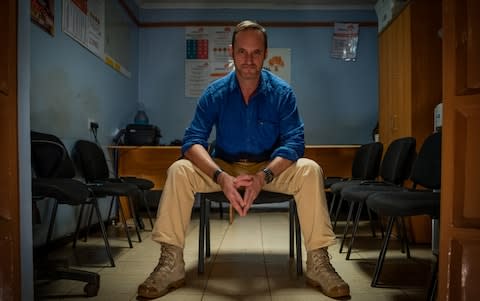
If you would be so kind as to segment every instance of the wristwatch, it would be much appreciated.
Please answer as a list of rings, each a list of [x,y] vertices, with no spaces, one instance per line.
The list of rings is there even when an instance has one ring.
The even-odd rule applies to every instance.
[[[266,184],[267,184],[271,183],[274,178],[274,175],[272,171],[269,168],[265,168],[262,170],[265,176],[265,178],[264,179]]]

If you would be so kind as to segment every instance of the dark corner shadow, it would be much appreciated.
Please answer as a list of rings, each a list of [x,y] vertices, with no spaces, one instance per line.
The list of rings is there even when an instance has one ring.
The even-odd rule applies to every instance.
[[[406,289],[427,289],[430,280],[433,262],[427,259],[413,257],[409,259],[405,257],[400,257],[388,258],[388,252],[380,275],[379,282],[376,287],[383,288]],[[373,278],[376,263],[376,259],[356,259],[352,261],[361,269],[364,274],[371,278]]]

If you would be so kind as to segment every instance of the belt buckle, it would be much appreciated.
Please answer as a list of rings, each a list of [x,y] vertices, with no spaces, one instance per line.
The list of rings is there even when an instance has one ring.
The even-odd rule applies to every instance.
[[[238,159],[237,162],[244,163],[250,163],[251,161],[247,159]]]

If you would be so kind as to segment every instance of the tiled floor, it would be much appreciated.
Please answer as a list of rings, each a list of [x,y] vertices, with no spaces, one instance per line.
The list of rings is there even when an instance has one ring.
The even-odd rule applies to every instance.
[[[288,251],[288,214],[284,212],[252,212],[244,218],[236,218],[231,226],[226,219],[221,220],[213,213],[211,234],[212,248],[212,257],[207,260],[205,274],[197,275],[198,221],[194,214],[189,230],[184,251],[187,274],[187,285],[172,292],[157,300],[203,300],[207,301],[228,300],[270,300],[274,301],[291,300],[332,300],[316,290],[306,285],[304,277],[296,277],[294,260],[289,260]],[[370,288],[371,277],[379,251],[381,238],[372,238],[368,222],[364,222],[350,260],[345,260],[345,253],[339,254],[339,244],[329,248],[333,265],[342,277],[351,285],[351,300],[389,300],[393,301],[410,300],[425,300],[432,257],[429,245],[411,245],[412,258],[408,259],[399,250],[399,244],[394,240],[390,245],[381,279],[389,288]],[[88,300],[106,300],[113,301],[136,300],[136,287],[145,279],[155,266],[159,256],[159,245],[151,240],[149,231],[142,231],[142,243],[134,242],[133,248],[129,248],[121,228],[110,227],[109,235],[117,267],[109,267],[101,239],[91,236],[87,243],[80,242],[75,250],[67,246],[51,255],[66,257],[79,268],[100,273],[101,281],[98,296]],[[42,285],[39,291],[43,294],[56,295],[45,298],[53,300],[86,300],[82,297],[84,283],[62,280]],[[337,230],[337,239],[343,232],[343,224],[339,223]],[[304,250],[304,265],[306,258]]]

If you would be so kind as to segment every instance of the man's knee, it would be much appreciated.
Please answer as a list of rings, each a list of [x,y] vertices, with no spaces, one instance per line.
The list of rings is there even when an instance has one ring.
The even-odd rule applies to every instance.
[[[300,169],[303,175],[307,175],[313,177],[323,178],[323,170],[319,164],[313,160],[306,158],[300,158],[297,162],[297,168]]]
[[[173,176],[179,174],[184,174],[189,171],[193,171],[192,164],[189,160],[184,159],[180,159],[171,164],[167,171],[168,176]]]

